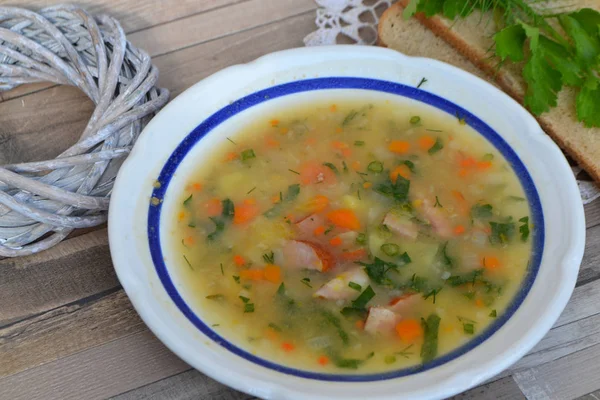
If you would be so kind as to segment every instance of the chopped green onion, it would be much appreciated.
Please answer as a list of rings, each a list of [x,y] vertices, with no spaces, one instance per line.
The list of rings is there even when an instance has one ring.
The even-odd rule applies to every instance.
[[[322,164],[327,167],[333,171],[336,175],[339,175],[339,172],[337,168],[334,164],[327,162]]]
[[[239,284],[240,282],[240,277],[238,276],[234,276],[236,275],[232,276],[235,282]]]
[[[224,295],[220,294],[216,294],[212,295],[209,295],[205,297],[206,299],[213,300],[221,301],[222,300],[225,298]]]
[[[400,249],[398,245],[391,243],[386,243],[382,245],[381,246],[381,250],[387,255],[391,257],[396,255],[399,253]]]
[[[190,196],[186,198],[183,202],[183,205],[186,206],[187,206],[192,199],[193,195],[194,194],[190,194]]]
[[[419,123],[421,120],[420,116],[414,116],[410,118],[410,123],[414,125]]]
[[[255,308],[253,303],[246,303],[244,306],[244,313],[250,313],[254,312]]]
[[[383,168],[384,168],[382,163],[378,161],[372,161],[368,166],[367,168],[370,172],[379,173],[383,172]]]
[[[355,142],[354,140],[354,145],[358,147],[366,145],[365,144],[365,142],[360,140],[356,140]]]
[[[248,303],[250,299],[246,297],[242,296],[238,296],[244,303]]]
[[[435,142],[434,144],[428,151],[429,154],[432,155],[444,148],[443,144],[440,138],[438,137]]]
[[[255,158],[256,156],[253,150],[254,149],[248,149],[243,151],[242,150],[241,155],[242,161],[244,161]]]
[[[356,238],[356,242],[359,244],[363,245],[366,244],[367,240],[367,237],[365,233],[359,233]]]
[[[497,316],[497,312],[495,309],[491,311],[489,315],[489,317],[494,318],[498,317]]]
[[[486,161],[488,162],[493,160],[494,159],[494,155],[490,153],[488,153],[484,155],[482,159],[484,160],[482,161]]]
[[[362,292],[362,287],[361,285],[354,282],[349,282],[348,285],[351,288],[360,292],[361,290]]]
[[[396,362],[396,357],[393,355],[389,355],[385,357],[384,362],[387,364],[392,364]]]
[[[472,323],[463,323],[463,329],[465,333],[470,335],[474,334],[474,324]]]

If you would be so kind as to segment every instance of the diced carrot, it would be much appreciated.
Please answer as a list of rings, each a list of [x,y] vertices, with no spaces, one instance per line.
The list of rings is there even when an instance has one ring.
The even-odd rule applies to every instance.
[[[365,323],[363,320],[357,320],[355,324],[355,327],[360,330],[364,329]]]
[[[178,213],[178,221],[182,221],[185,217],[185,212],[182,211]]]
[[[363,188],[368,189],[371,187],[372,187],[372,183],[370,182],[364,182],[363,184]]]
[[[184,244],[188,246],[190,246],[194,244],[195,240],[193,236],[189,236],[184,239]]]
[[[458,173],[459,176],[462,177],[466,177],[468,174],[468,170],[463,168],[461,168]]]
[[[350,147],[347,143],[339,141],[333,141],[331,144],[334,149],[338,151],[345,157],[350,157],[352,153]]]
[[[283,342],[281,346],[283,350],[287,352],[291,352],[291,351],[295,350],[295,346],[291,343],[287,342]]]
[[[365,258],[367,256],[367,252],[366,249],[360,249],[356,250],[347,252],[343,252],[341,255],[341,258],[348,261],[358,261]]]
[[[226,161],[231,161],[235,160],[239,158],[239,154],[235,152],[230,152],[226,155],[225,160]]]
[[[480,161],[478,162],[477,163],[477,168],[481,170],[485,170],[491,167],[492,166],[492,162],[488,161]]]
[[[398,335],[403,342],[411,343],[420,338],[423,334],[423,329],[420,322],[415,319],[407,319],[399,322],[396,326],[396,331]]]
[[[269,121],[269,122],[272,127],[276,127],[279,123],[280,121],[277,119],[273,119]]]
[[[275,329],[268,327],[265,331],[265,337],[271,341],[276,341],[277,339],[278,341],[279,335]]]
[[[253,198],[249,198],[247,199],[243,200],[244,204],[248,205],[252,205],[256,204],[256,200]]]
[[[208,216],[217,216],[221,214],[222,212],[222,202],[217,198],[213,198],[206,203],[205,206]]]
[[[461,201],[465,201],[464,195],[460,192],[455,190],[452,190],[451,192],[454,197],[458,200]]]
[[[476,166],[477,164],[476,160],[472,157],[468,157],[463,159],[459,163],[461,167],[466,168],[472,168]]]
[[[494,256],[487,256],[483,258],[482,263],[485,268],[489,270],[495,270],[499,268],[500,266],[500,262],[498,258]]]
[[[317,195],[308,201],[306,205],[306,211],[313,213],[317,213],[322,211],[327,207],[329,203],[329,199],[325,196],[323,195]]]
[[[331,144],[333,148],[337,150],[341,150],[347,148],[349,148],[349,145],[346,143],[339,141],[333,141]]]
[[[358,161],[353,161],[351,165],[351,166],[354,171],[356,171],[360,170],[361,166],[361,163]]]
[[[480,308],[484,307],[484,303],[482,299],[481,298],[477,298],[475,301],[475,305]]]
[[[323,183],[327,183],[331,184],[336,182],[336,178],[335,174],[332,170],[318,162],[314,161],[303,163],[303,165],[300,168],[300,179],[301,183],[305,185]]]
[[[265,266],[264,271],[264,276],[265,280],[266,280],[273,283],[279,283],[281,280],[281,269],[280,267],[276,265],[269,264]]]
[[[465,231],[465,227],[462,225],[458,225],[454,228],[454,232],[456,235],[460,235],[464,233]]]
[[[269,148],[276,148],[280,147],[280,142],[271,137],[267,136],[265,140],[265,145]]]
[[[339,127],[336,127],[335,129],[335,133],[341,133],[343,132],[343,128]]]
[[[194,191],[198,191],[202,190],[202,185],[199,183],[193,183],[191,186]]]
[[[324,226],[320,226],[316,228],[315,228],[313,233],[314,233],[315,236],[319,236],[323,235],[326,229]]]
[[[280,133],[283,134],[287,134],[289,132],[289,128],[285,127],[281,127],[283,128],[280,128]]]
[[[317,139],[314,137],[308,137],[305,142],[307,146],[313,146],[317,144]]]
[[[328,220],[338,227],[345,228],[351,230],[360,230],[360,222],[353,210],[347,209],[339,209],[330,212],[327,215]]]
[[[317,361],[320,365],[324,366],[328,364],[329,362],[329,358],[326,356],[323,355],[319,357]]]
[[[397,141],[393,141],[389,144],[388,149],[392,152],[398,154],[404,154],[408,152],[410,148],[410,143],[405,141],[399,141],[395,140]]]
[[[398,176],[402,176],[406,179],[410,179],[411,173],[410,169],[405,165],[403,164],[390,171],[389,175],[391,180],[395,183],[397,179]]]
[[[234,263],[238,266],[242,266],[246,264],[246,260],[240,255],[235,255],[233,258]]]
[[[449,135],[448,138],[449,141],[455,140],[454,139],[453,135]]]
[[[240,279],[259,281],[264,279],[264,271],[259,269],[247,269],[245,270],[241,270],[240,273]]]
[[[330,111],[332,112],[336,112],[337,110],[337,106],[336,104],[332,104],[330,107]]]
[[[234,211],[234,215],[233,220],[234,224],[242,224],[246,223],[250,221],[260,214],[260,210],[257,204],[249,204],[245,200],[244,203],[235,206]]]
[[[339,237],[335,237],[331,239],[330,238],[329,243],[330,245],[335,247],[336,246],[340,246],[342,243],[342,239]]]
[[[419,146],[423,151],[427,151],[433,147],[435,143],[435,139],[433,137],[429,136],[425,135],[427,136],[423,136],[418,140]]]

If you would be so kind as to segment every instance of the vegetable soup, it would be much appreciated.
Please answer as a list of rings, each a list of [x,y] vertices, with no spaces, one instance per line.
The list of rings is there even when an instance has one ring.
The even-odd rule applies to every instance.
[[[202,161],[181,192],[172,232],[175,264],[171,266],[185,286],[189,303],[218,334],[261,357],[292,367],[319,372],[357,373],[386,371],[426,363],[473,339],[506,310],[527,273],[531,250],[529,208],[520,182],[503,155],[461,119],[423,105],[380,100],[368,104],[342,99],[335,102],[315,102],[266,115],[228,137],[209,158]]]

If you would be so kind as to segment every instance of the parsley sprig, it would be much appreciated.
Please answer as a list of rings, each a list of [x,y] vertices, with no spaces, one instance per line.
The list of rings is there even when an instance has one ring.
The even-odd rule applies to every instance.
[[[409,18],[417,12],[423,12],[427,18],[439,14],[451,20],[458,17],[465,18],[478,9],[483,13],[490,12],[495,20],[499,30],[493,37],[495,44],[494,52],[501,60],[500,65],[508,61],[517,63],[524,62],[523,77],[527,85],[524,103],[535,115],[541,115],[557,105],[558,93],[566,86],[576,89],[577,95],[575,103],[578,119],[584,123],[586,127],[600,127],[600,12],[587,8],[576,11],[567,11],[549,1],[531,0],[411,0],[404,12],[404,17]]]

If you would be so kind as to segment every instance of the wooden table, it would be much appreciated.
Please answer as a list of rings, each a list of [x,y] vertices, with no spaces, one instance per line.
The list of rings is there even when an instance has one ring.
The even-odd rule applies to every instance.
[[[250,396],[234,391],[193,370],[169,351],[153,336],[134,311],[117,280],[110,260],[106,226],[80,232],[47,252],[25,258],[0,260],[0,399],[96,399],[113,397],[117,399],[246,399]],[[78,0],[92,12],[105,12],[119,18],[131,41],[150,53],[160,70],[160,85],[169,88],[174,96],[208,75],[226,66],[249,61],[269,52],[302,45],[302,38],[314,29],[315,5],[312,0],[189,0],[155,1],[113,0]],[[457,397],[465,399],[600,399],[600,201],[586,207],[588,235],[585,255],[574,294],[566,310],[549,334],[525,357],[510,369],[483,385]],[[0,163],[52,158],[78,137],[91,113],[93,104],[74,88],[37,84],[0,94]],[[49,5],[55,1],[34,0],[27,3],[33,9]],[[0,6],[16,2],[0,0]]]

